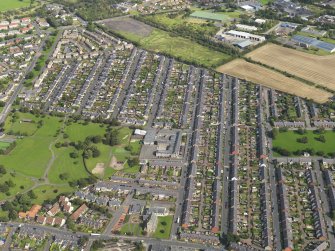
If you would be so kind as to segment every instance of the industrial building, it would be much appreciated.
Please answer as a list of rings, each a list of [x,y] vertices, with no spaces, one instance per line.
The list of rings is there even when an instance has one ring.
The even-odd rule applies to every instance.
[[[296,35],[292,37],[292,41],[298,44],[299,46],[307,48],[312,47],[314,47],[331,53],[335,52],[335,44],[324,42],[314,38],[298,35]]]

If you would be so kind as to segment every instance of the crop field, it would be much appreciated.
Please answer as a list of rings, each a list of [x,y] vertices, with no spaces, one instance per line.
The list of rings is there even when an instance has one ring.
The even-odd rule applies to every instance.
[[[0,12],[15,9],[26,7],[28,7],[30,4],[30,0],[1,0],[0,3]]]
[[[316,134],[312,131],[307,131],[306,135],[300,135],[294,131],[288,131],[286,132],[279,132],[278,136],[273,141],[273,147],[278,147],[286,149],[292,153],[298,150],[303,150],[307,148],[312,148],[316,152],[321,151],[327,154],[335,152],[335,132],[331,131],[326,131],[323,135],[326,140],[324,143],[319,141],[318,138],[320,135]],[[304,136],[308,138],[308,143],[305,144],[297,142],[297,139],[304,137]],[[275,155],[279,156],[279,154],[275,152]]]
[[[335,66],[335,55],[321,56],[313,55],[292,49],[283,47],[273,44],[267,44],[246,55],[248,57],[254,60],[275,68],[289,73],[300,78],[310,81],[314,83],[328,88],[335,91],[335,76],[334,72]]]
[[[106,27],[117,33],[127,39],[138,44],[144,49],[158,53],[164,53],[181,60],[211,68],[221,65],[231,58],[230,56],[224,53],[208,48],[186,38],[183,38],[179,36],[174,36],[168,32],[149,26],[152,29],[150,33],[148,30],[148,25],[129,18],[117,18],[116,23],[112,20],[105,23]],[[120,20],[124,20],[127,25],[120,23]],[[137,26],[141,23],[141,27]],[[146,30],[142,32],[137,31]],[[133,22],[135,26],[132,26]]]
[[[217,68],[217,71],[231,75],[236,77],[242,79],[249,81],[256,84],[260,84],[274,89],[304,98],[308,98],[313,100],[319,103],[324,103],[328,101],[332,94],[323,90],[317,88],[306,84],[295,79],[287,77],[275,71],[273,71],[259,65],[253,64],[241,59],[237,59],[228,63]]]

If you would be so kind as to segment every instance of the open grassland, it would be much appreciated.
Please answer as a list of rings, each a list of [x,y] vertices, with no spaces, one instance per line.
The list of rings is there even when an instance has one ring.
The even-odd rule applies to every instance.
[[[0,12],[4,11],[8,11],[9,10],[21,8],[30,6],[30,0],[1,0],[0,3]]]
[[[295,95],[305,98],[311,99],[319,103],[324,103],[328,101],[332,94],[323,90],[317,88],[306,84],[295,79],[287,77],[275,71],[273,71],[259,65],[253,64],[241,59],[237,59],[228,63],[217,68],[217,71],[231,75],[236,77],[242,79],[252,82],[256,84],[260,84],[277,90]]]
[[[203,46],[189,39],[174,35],[168,32],[152,27],[133,19],[122,17],[124,18],[116,18],[105,23],[106,27],[130,41],[137,43],[144,49],[158,53],[164,53],[176,58],[187,62],[205,66],[206,67],[215,67],[228,61],[231,57],[228,55]]]
[[[292,153],[298,150],[303,150],[307,148],[311,148],[316,152],[320,151],[326,154],[335,152],[335,131],[325,131],[323,135],[326,141],[324,143],[318,140],[319,134],[316,134],[312,131],[307,131],[307,133],[303,135],[299,134],[291,130],[286,132],[279,132],[278,136],[273,140],[273,147],[277,147],[285,149]],[[303,137],[307,137],[309,142],[305,144],[297,142],[297,138],[298,139]],[[275,152],[276,157],[280,155]]]
[[[46,199],[53,199],[57,195],[64,192],[69,192],[77,189],[70,186],[69,182],[73,182],[91,176],[85,168],[84,162],[82,157],[83,149],[76,149],[71,142],[75,143],[82,142],[89,136],[99,136],[103,138],[106,132],[106,125],[76,121],[65,118],[61,118],[49,116],[40,116],[27,113],[16,112],[8,117],[5,124],[5,134],[11,131],[20,134],[25,132],[27,136],[17,137],[16,142],[16,147],[7,155],[0,155],[0,164],[4,165],[7,171],[6,175],[0,176],[0,184],[11,180],[15,181],[15,186],[10,187],[8,194],[1,193],[0,200],[11,197],[20,192],[23,193],[34,187],[34,191],[39,195],[36,202],[40,202]],[[126,127],[112,128],[117,129],[120,140],[119,145],[113,146],[106,145],[101,142],[89,143],[98,149],[101,154],[97,157],[89,157],[86,161],[87,170],[92,171],[98,163],[103,163],[106,169],[101,178],[106,178],[118,171],[109,166],[112,156],[115,156],[118,161],[125,161],[124,172],[133,173],[138,173],[139,165],[130,168],[125,160],[137,156],[140,148],[139,142],[130,142],[132,130]],[[124,148],[129,145],[132,146],[132,151],[128,151]],[[76,153],[75,158],[72,153]],[[4,145],[0,144],[0,148]]]
[[[55,137],[56,131],[60,128],[61,124],[60,119],[55,117],[51,117],[35,117],[34,120],[43,120],[43,126],[37,130],[33,135],[25,137],[16,141],[17,145],[8,155],[0,155],[0,163],[4,165],[4,166],[32,177],[39,178],[43,175],[45,169],[48,162],[51,157],[51,153],[49,149],[50,144],[56,139]],[[16,127],[18,131],[26,130],[26,122],[22,123],[21,120],[28,117],[32,118],[30,114],[17,113],[18,119],[14,122],[10,122],[11,118],[8,118],[4,129]]]
[[[255,61],[260,62],[267,65],[275,68],[279,70],[287,72],[293,75],[298,77],[328,88],[335,91],[335,76],[334,72],[335,66],[335,55],[325,56],[318,56],[309,54],[292,49],[273,44],[267,44],[247,54],[246,57],[250,58]]]

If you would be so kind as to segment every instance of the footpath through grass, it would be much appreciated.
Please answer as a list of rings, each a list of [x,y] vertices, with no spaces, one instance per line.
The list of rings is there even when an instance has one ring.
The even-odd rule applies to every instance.
[[[307,149],[313,149],[315,155],[320,155],[316,152],[322,152],[326,155],[330,154],[335,152],[335,131],[326,131],[322,134],[317,134],[313,130],[306,131],[306,134],[301,135],[297,133],[297,131],[290,130],[286,132],[279,132],[278,136],[273,140],[273,148],[280,148],[285,149],[295,156],[294,152],[299,151],[303,151]],[[304,138],[302,137],[307,137],[307,143],[298,143],[298,139]],[[325,139],[325,142],[321,142],[319,138],[323,135]],[[275,156],[280,156],[279,152],[274,152]]]
[[[119,144],[114,146],[107,145],[102,142],[107,129],[106,125],[86,122],[50,116],[34,115],[30,113],[15,112],[8,117],[5,124],[5,133],[15,134],[10,138],[16,137],[16,147],[7,155],[0,155],[0,164],[6,168],[7,174],[0,176],[0,185],[10,180],[14,181],[15,185],[9,189],[8,193],[1,193],[0,200],[5,199],[19,193],[23,193],[35,185],[38,187],[34,190],[39,197],[35,200],[39,203],[47,199],[52,199],[61,193],[74,191],[76,188],[70,186],[70,183],[76,182],[80,179],[89,177],[90,175],[85,168],[82,156],[84,150],[79,148],[77,150],[74,145],[85,141],[88,136],[92,137],[99,136],[101,141],[97,143],[90,142],[90,145],[95,147],[99,150],[100,155],[96,157],[90,156],[86,161],[88,170],[91,171],[96,167],[97,163],[103,163],[106,169],[101,178],[108,178],[116,172],[110,165],[111,158],[114,155],[118,161],[123,161],[127,163],[128,158],[138,157],[140,147],[139,142],[130,143],[130,138],[133,131],[127,127],[111,127],[117,131],[120,139]],[[138,165],[130,169],[126,163],[125,168],[124,172],[133,173],[137,173],[139,169]],[[124,148],[129,145],[132,146],[132,151],[128,151]],[[5,145],[0,143],[0,148]],[[43,178],[46,171],[46,179]]]

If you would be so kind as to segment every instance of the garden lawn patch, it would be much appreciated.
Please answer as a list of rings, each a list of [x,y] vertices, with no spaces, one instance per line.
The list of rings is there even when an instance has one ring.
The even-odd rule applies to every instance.
[[[161,239],[168,239],[170,235],[173,218],[173,216],[171,215],[167,216],[164,216],[158,217],[158,222],[156,230],[153,235],[153,237]],[[165,221],[165,223],[167,224],[163,225]]]
[[[303,150],[307,148],[312,148],[315,152],[322,151],[326,154],[335,152],[335,132],[331,131],[327,131],[323,134],[316,134],[312,131],[307,131],[307,134],[301,135],[292,130],[285,132],[279,132],[277,137],[273,141],[273,147],[279,147],[285,149],[289,151],[293,154],[293,152],[299,150]],[[307,137],[309,142],[305,144],[297,142],[297,138],[298,139],[303,137]],[[320,135],[324,135],[327,142],[323,143],[317,140]],[[279,154],[275,152],[275,156],[279,156]]]
[[[6,148],[10,146],[10,143],[8,142],[0,141],[0,150],[3,150],[8,149]]]
[[[129,223],[125,223],[127,224],[124,224],[120,230],[120,234],[124,235],[128,233],[132,233],[130,234],[138,236],[142,235],[142,230],[139,224]]]

